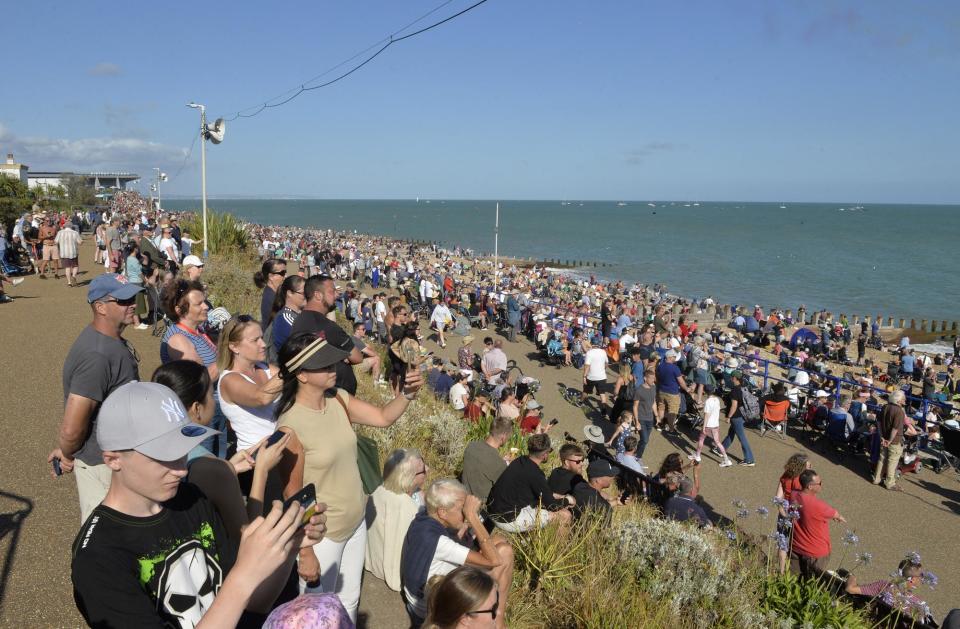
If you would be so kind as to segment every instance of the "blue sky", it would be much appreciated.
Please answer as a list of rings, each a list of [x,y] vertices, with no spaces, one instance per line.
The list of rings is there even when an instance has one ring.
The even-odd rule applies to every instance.
[[[662,199],[959,203],[960,3],[873,1],[698,2],[491,0],[440,28],[396,45],[351,77],[255,117],[229,122],[225,143],[208,147],[208,193],[217,196],[290,194],[334,198]],[[199,115],[183,105],[192,99],[206,104],[211,118],[262,102],[320,73],[439,5],[442,0],[338,1],[266,3],[16,3],[5,9],[0,29],[8,60],[0,110],[0,153],[13,152],[34,170],[118,168],[147,174],[154,165],[175,176],[163,189],[178,195],[199,194],[199,147],[182,166]],[[472,2],[453,0],[422,23],[456,12]]]

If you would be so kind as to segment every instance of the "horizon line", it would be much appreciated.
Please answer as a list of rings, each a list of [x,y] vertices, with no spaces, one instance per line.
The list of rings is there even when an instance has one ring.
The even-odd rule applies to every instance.
[[[337,201],[400,201],[439,202],[444,201],[467,202],[528,202],[587,203],[619,203],[634,204],[661,203],[665,204],[674,203],[704,204],[719,203],[727,204],[735,203],[782,205],[796,204],[811,205],[830,205],[835,204],[861,206],[873,205],[934,206],[960,206],[960,201],[952,202],[865,201],[852,201],[832,200],[828,201],[794,200],[777,201],[769,200],[717,199],[702,200],[684,199],[625,199],[611,198],[607,199],[531,198],[423,197],[416,198],[404,197],[327,197],[311,195],[281,194],[219,194],[214,196],[208,195],[207,200],[300,200]],[[202,200],[198,195],[166,194],[162,198],[173,200]]]

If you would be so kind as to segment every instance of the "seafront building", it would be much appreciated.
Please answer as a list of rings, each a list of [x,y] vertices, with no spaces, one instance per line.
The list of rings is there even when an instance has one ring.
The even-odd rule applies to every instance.
[[[138,174],[126,172],[77,172],[63,171],[59,172],[49,171],[38,171],[30,172],[28,165],[17,162],[13,154],[8,152],[5,163],[0,164],[0,174],[17,179],[26,184],[30,189],[63,186],[67,178],[75,176],[84,177],[88,186],[94,188],[98,194],[104,193],[108,194],[112,191],[127,190],[129,186],[141,178]]]

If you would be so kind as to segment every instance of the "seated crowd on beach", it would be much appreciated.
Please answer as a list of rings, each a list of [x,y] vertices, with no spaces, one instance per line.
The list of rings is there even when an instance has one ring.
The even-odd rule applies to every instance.
[[[121,197],[109,213],[76,219],[35,217],[62,230],[94,229],[103,274],[95,274],[86,291],[92,322],[75,340],[63,364],[65,411],[51,461],[57,474],[73,473],[77,483],[81,526],[73,547],[72,576],[77,607],[91,626],[177,626],[352,627],[356,622],[364,570],[398,593],[414,627],[503,627],[514,564],[511,537],[555,521],[564,526],[595,511],[603,518],[628,501],[647,497],[667,517],[706,527],[713,525],[699,502],[702,450],[709,436],[722,467],[756,465],[746,427],[757,420],[782,433],[791,411],[817,431],[842,420],[849,448],[873,450],[874,481],[894,491],[907,438],[934,439],[956,391],[951,376],[928,391],[929,373],[951,373],[913,357],[909,344],[895,350],[896,373],[866,367],[865,351],[844,367],[861,370],[854,398],[838,384],[840,353],[856,334],[848,322],[791,348],[792,320],[782,311],[738,314],[728,327],[712,298],[690,302],[669,295],[664,287],[577,280],[539,268],[495,267],[469,252],[321,230],[248,226],[263,262],[253,281],[263,291],[260,312],[213,315],[201,261],[173,215],[159,215],[130,197]],[[490,422],[487,438],[467,444],[459,478],[433,478],[420,451],[396,448],[370,472],[370,456],[353,429],[391,427],[418,396],[432,394],[469,420]],[[790,458],[776,484],[781,569],[820,575],[831,553],[829,523],[846,519],[821,498],[822,478],[802,453]],[[583,375],[581,385],[567,397],[606,418],[584,428],[584,440],[556,438],[536,396],[537,382],[520,374],[509,357],[519,336],[528,338],[547,361]],[[898,568],[905,581],[846,585],[852,594],[901,593],[894,603],[931,612],[913,591],[925,576],[919,557],[907,556]],[[649,467],[642,457],[656,433],[677,433],[679,419],[696,416],[697,450],[670,453],[659,466]],[[139,373],[138,358],[123,333],[160,317],[165,325],[157,350],[163,364],[152,374]],[[358,396],[357,370],[367,373],[388,401],[378,405]],[[427,337],[458,346],[456,362],[432,357],[424,346]],[[762,391],[764,356],[782,366],[783,380]],[[907,395],[942,403],[917,420]],[[543,471],[555,449],[560,464]]]

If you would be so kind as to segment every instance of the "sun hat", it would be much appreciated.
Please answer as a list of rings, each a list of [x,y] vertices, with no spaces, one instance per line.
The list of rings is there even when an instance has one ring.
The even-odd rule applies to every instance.
[[[543,407],[538,401],[534,399],[529,399],[524,407],[528,410],[535,410]]]
[[[666,351],[665,356],[666,360],[671,358],[675,359],[679,356],[678,355],[676,351],[672,349]]]
[[[320,332],[316,334],[310,333],[305,334],[315,336],[314,340],[297,354],[285,363],[285,368],[290,372],[301,370],[315,370],[325,368],[340,362],[349,356],[349,352],[333,345],[327,341],[325,332]]]
[[[583,429],[585,437],[590,441],[599,444],[604,444],[603,431],[599,426],[593,425],[586,425]]]
[[[465,335],[461,340],[461,344],[463,345],[467,345],[473,342],[475,338],[471,335]]]
[[[158,461],[175,461],[185,456],[205,439],[220,432],[189,421],[186,410],[175,392],[167,387],[158,383],[131,381],[117,388],[105,399],[98,412],[96,426],[96,438],[102,450],[109,451],[134,450]]]
[[[135,284],[129,283],[124,276],[112,273],[104,273],[95,278],[90,282],[87,293],[87,297],[88,303],[92,303],[102,300],[108,296],[120,300],[125,300],[133,297],[138,293],[144,290],[142,286]]]
[[[829,397],[829,393],[825,392],[827,391],[820,389],[815,392],[815,397],[819,398],[824,397]]]
[[[734,357],[728,357],[725,363],[726,367],[732,369],[736,369],[739,365],[739,361]]]
[[[203,261],[196,255],[189,255],[183,258],[182,264],[184,267],[188,266],[192,266],[202,268],[204,265]]]

